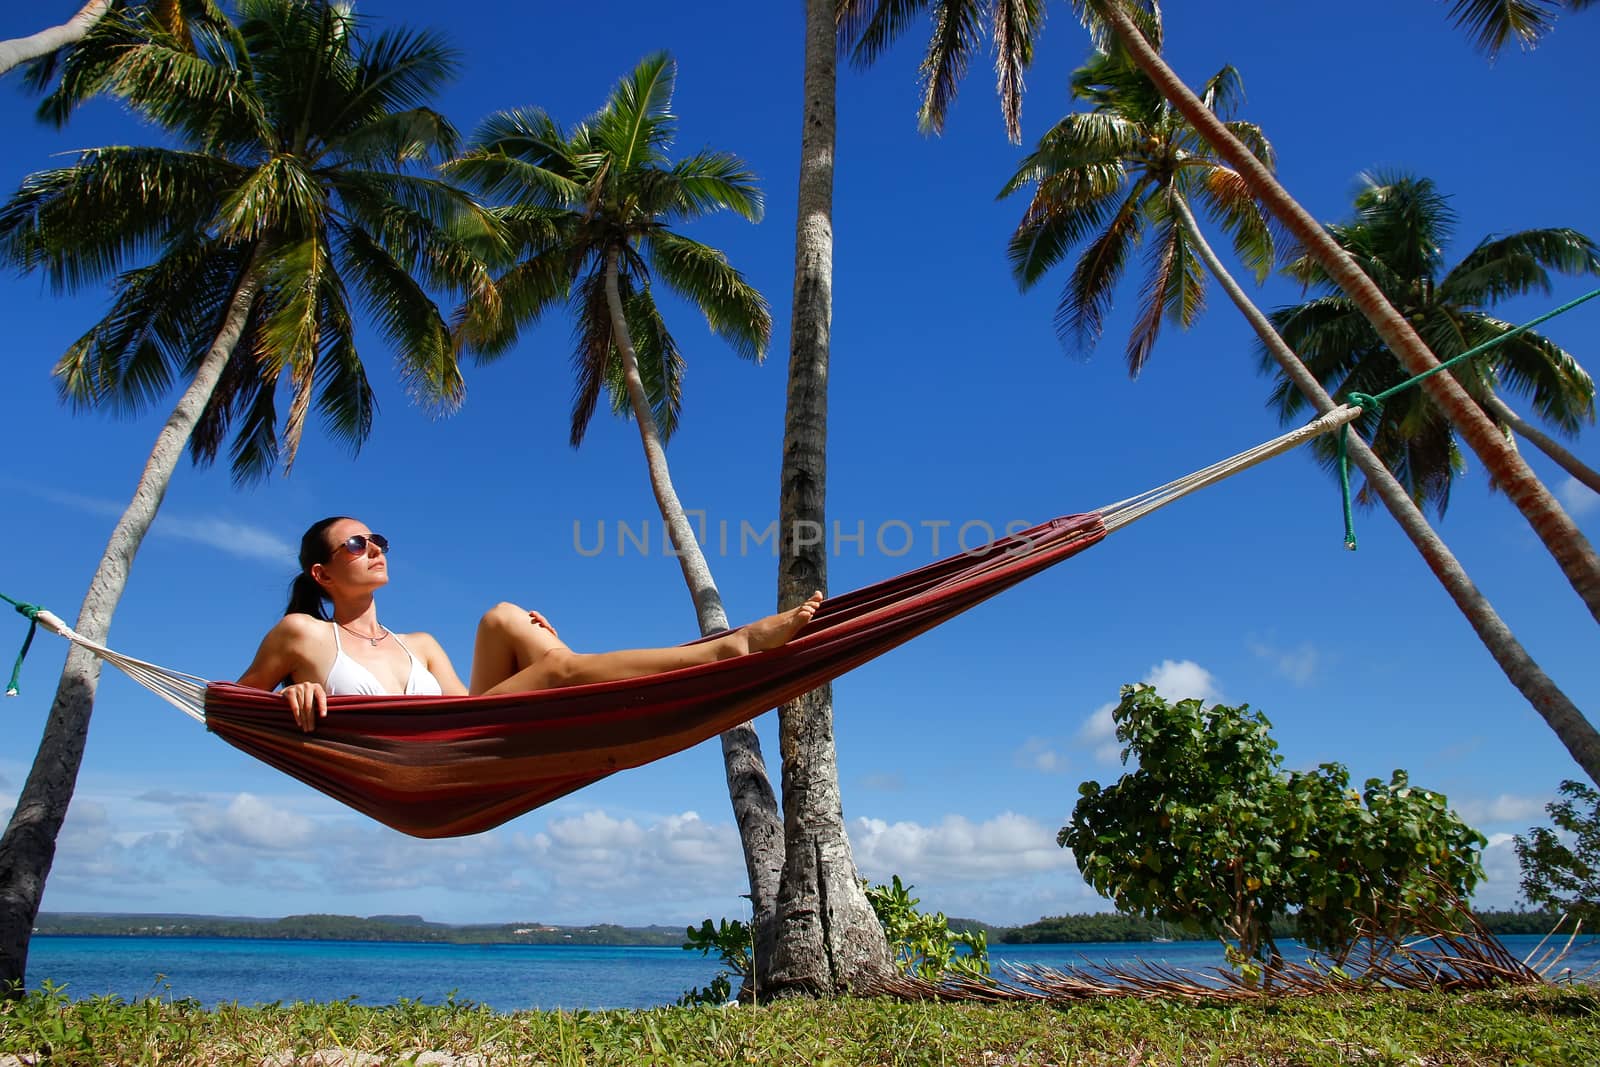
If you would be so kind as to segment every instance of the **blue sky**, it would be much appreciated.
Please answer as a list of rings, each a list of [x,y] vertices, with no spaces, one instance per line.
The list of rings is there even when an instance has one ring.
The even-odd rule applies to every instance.
[[[1268,714],[1289,766],[1346,762],[1357,781],[1404,767],[1492,838],[1481,903],[1511,904],[1518,876],[1506,835],[1529,827],[1575,764],[1504,678],[1385,513],[1359,516],[1360,551],[1343,550],[1336,488],[1307,455],[1291,455],[1184,502],[836,683],[835,715],[846,816],[862,873],[914,883],[926,906],[1003,923],[1104,907],[1053,840],[1083,780],[1119,774],[1106,712],[1124,683],[1156,680],[1164,694],[1247,702]],[[1168,329],[1143,377],[1129,381],[1120,358],[1139,283],[1131,277],[1096,353],[1063,352],[1050,325],[1059,279],[1020,295],[1003,257],[1022,202],[994,200],[1023,151],[1004,140],[986,61],[976,65],[941,139],[915,131],[917,48],[901,48],[870,72],[841,72],[829,483],[832,521],[867,535],[832,556],[836,592],[926,563],[958,531],[1093,509],[1277,434],[1245,325],[1213,288],[1210,312],[1188,334]],[[379,603],[386,624],[434,632],[465,672],[477,615],[502,598],[542,610],[576,649],[674,643],[694,635],[693,612],[655,517],[634,428],[602,414],[579,452],[566,446],[569,327],[556,316],[496,365],[468,369],[468,400],[457,416],[437,421],[409,406],[387,372],[393,356],[370,334],[361,351],[382,394],[379,424],[358,458],[310,435],[291,478],[236,491],[223,470],[180,469],[112,628],[117,648],[208,677],[235,678],[281,610],[299,532],[324,514],[353,513],[393,540],[392,584]],[[240,754],[109,671],[44,907],[53,910],[417,913],[442,921],[683,922],[742,912],[745,883],[715,743],[616,777],[480,837],[416,842],[374,825]],[[682,428],[668,450],[681,498],[736,535],[709,559],[736,621],[772,610],[776,570],[767,548],[740,553],[736,531],[775,517],[790,295],[801,68],[799,5],[663,4],[518,5],[364,4],[368,15],[442,28],[463,52],[464,72],[441,106],[465,131],[495,108],[537,104],[567,123],[588,115],[641,56],[664,47],[678,58],[679,147],[737,151],[764,179],[765,221],[710,220],[692,233],[724,250],[773,303],[777,333],[766,365],[743,363],[684,308],[668,310],[689,360]],[[1600,16],[1569,16],[1538,51],[1485,61],[1427,0],[1308,5],[1246,0],[1228,5],[1171,5],[1167,54],[1191,83],[1232,62],[1249,92],[1243,111],[1275,142],[1283,180],[1317,218],[1343,217],[1360,171],[1393,166],[1434,177],[1462,218],[1452,261],[1485,233],[1561,224],[1599,235],[1591,93]],[[9,351],[1,371],[11,442],[0,465],[0,591],[72,616],[165,412],[128,420],[74,415],[56,401],[51,364],[106,307],[100,294],[59,299],[33,277],[0,277]],[[1513,629],[1580,708],[1600,706],[1592,621],[1523,522],[1473,465],[1440,530]],[[8,141],[0,183],[67,161],[70,150],[150,136],[111,106],[95,106],[64,132],[38,127],[14,76],[0,95]],[[0,816],[10,811],[40,733],[65,649],[42,636],[0,725]],[[1067,109],[1065,78],[1089,46],[1064,4],[1053,5],[1029,84],[1023,136],[1030,143]],[[1592,367],[1600,312],[1591,304],[1546,329]],[[1531,455],[1591,538],[1600,535],[1600,500]],[[56,0],[0,12],[0,37],[31,32],[77,5]],[[617,524],[648,525],[656,555],[617,549]],[[1553,297],[1505,307],[1525,319],[1593,284],[1567,279]],[[1258,297],[1269,308],[1296,300],[1297,288],[1273,278]],[[776,779],[775,719],[758,721]],[[904,554],[886,523],[915,531]]]

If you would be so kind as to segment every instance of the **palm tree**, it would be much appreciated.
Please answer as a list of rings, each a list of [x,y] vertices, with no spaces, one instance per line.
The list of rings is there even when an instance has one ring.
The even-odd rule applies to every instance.
[[[1549,725],[1586,773],[1600,782],[1600,734],[1522,647],[1396,479],[1358,436],[1350,437],[1350,456],[1439,580],[1507,676]],[[1105,159],[1101,126],[1083,122],[1086,144],[1076,151],[1064,136],[1054,138],[1056,155],[1042,155],[1034,179],[1038,184],[1035,207],[1041,219],[1074,214],[1082,220],[1094,203],[1083,192],[1101,182],[1101,202],[1111,202],[1116,190],[1107,178],[1126,174],[1125,162]],[[1239,285],[1207,241],[1184,195],[1171,195],[1165,204],[1176,216],[1193,251],[1250,324],[1284,374],[1322,414],[1334,409],[1335,403]],[[1097,111],[1115,110],[1116,96],[1126,92],[1141,100],[1145,96],[1129,70],[1114,70],[1111,55],[1102,51],[1073,82],[1088,93]],[[1161,310],[1160,292],[1147,292],[1147,309],[1140,323],[1154,323]],[[1095,173],[1079,165],[1084,158],[1100,158],[1109,170]],[[1056,239],[1088,233],[1080,224],[1078,232],[1062,224],[1055,229]],[[1144,19],[1145,32],[1159,39],[1159,21]],[[1265,142],[1252,137],[1252,159],[1265,148]],[[1138,141],[1134,162],[1141,162],[1146,141]],[[1069,283],[1066,297],[1084,290]],[[1076,128],[1064,122],[1053,133]],[[1212,107],[1204,106],[1196,112],[1211,115]],[[1042,224],[1038,228],[1041,236],[1052,232]],[[1216,93],[1207,93],[1214,105]],[[1045,195],[1053,186],[1056,196]]]
[[[1254,194],[1338,286],[1351,297],[1410,375],[1423,375],[1440,365],[1407,319],[1396,310],[1356,263],[1280,185],[1269,170],[1171,70],[1136,21],[1147,17],[1154,0],[1073,0],[1076,11],[1103,42],[1114,42],[1228,164],[1235,168]],[[1420,384],[1485,465],[1491,477],[1529,522],[1596,620],[1600,622],[1600,557],[1550,491],[1532,472],[1497,426],[1450,375],[1436,374]]]
[[[1032,198],[1007,247],[1013,271],[1023,289],[1031,288],[1079,247],[1081,251],[1059,298],[1054,321],[1064,343],[1091,346],[1098,338],[1132,249],[1141,245],[1148,247],[1142,309],[1128,340],[1127,357],[1130,375],[1137,376],[1150,356],[1165,318],[1188,328],[1203,309],[1205,276],[1198,245],[1206,240],[1197,228],[1185,224],[1189,202],[1198,200],[1232,238],[1236,253],[1260,282],[1274,264],[1273,236],[1260,208],[1237,172],[1210,152],[1191,126],[1168,105],[1144,75],[1107,52],[1098,52],[1070,78],[1072,96],[1090,103],[1090,110],[1069,114],[1046,133],[1002,190],[1002,197],[1031,186]],[[1226,115],[1243,92],[1238,73],[1229,65],[1208,80],[1202,94],[1208,110]],[[1272,149],[1257,125],[1231,120],[1226,125],[1270,166]]]
[[[443,222],[471,225],[472,202],[447,184],[413,173],[414,165],[454,151],[456,133],[426,102],[455,71],[455,54],[435,35],[395,29],[368,36],[346,8],[318,0],[241,0],[236,23],[212,20],[198,30],[193,51],[145,11],[101,22],[65,61],[60,92],[71,98],[108,91],[167,132],[172,147],[114,147],[85,151],[71,167],[31,175],[0,213],[0,254],[25,270],[40,270],[62,290],[112,281],[115,308],[71,347],[56,368],[64,396],[76,405],[137,410],[184,383],[89,587],[75,629],[103,643],[133,560],[186,446],[205,463],[230,439],[234,477],[249,480],[291,461],[312,407],[333,436],[357,447],[372,427],[373,396],[354,341],[352,290],[397,352],[407,386],[418,399],[449,407],[462,393],[447,324],[418,277],[433,285],[473,280],[473,259]],[[31,928],[81,760],[98,678],[98,661],[75,649],[67,660],[41,746],[0,846],[0,986],[22,980]],[[289,398],[281,429],[276,399]]]
[[[813,590],[827,591],[827,559],[820,537],[796,535],[826,528],[826,434],[832,305],[833,187],[836,134],[838,19],[852,0],[805,0],[802,119],[789,362],[779,492],[778,608],[782,611],[799,603]],[[832,688],[825,684],[778,709],[783,764],[783,844],[774,936],[765,960],[758,940],[755,960],[757,983],[765,996],[840,995],[892,973],[893,962],[883,930],[863,890],[844,823],[832,722]]]
[[[663,52],[647,58],[614,88],[601,112],[569,131],[537,109],[503,112],[486,119],[467,151],[447,170],[506,205],[497,211],[517,251],[517,262],[498,278],[490,301],[471,301],[459,316],[458,337],[466,348],[486,358],[505,353],[521,329],[556,303],[566,302],[576,323],[575,390],[570,442],[580,444],[602,393],[609,389],[614,409],[634,417],[645,453],[652,491],[674,544],[704,635],[727,629],[728,621],[718,589],[673,485],[664,448],[679,414],[681,356],[653,299],[654,278],[701,308],[711,328],[745,357],[760,360],[770,340],[771,318],[766,302],[718,252],[675,231],[674,226],[723,209],[756,221],[763,202],[747,164],[727,153],[704,151],[672,164],[667,156],[676,123],[670,108],[677,67]],[[782,830],[757,734],[747,723],[722,735],[725,767],[749,873],[759,963],[769,958],[782,858]]]
[[[950,0],[934,5],[925,0],[806,0],[801,151],[788,386],[780,479],[778,603],[780,611],[827,587],[827,556],[819,538],[799,534],[826,528],[826,436],[832,300],[833,199],[838,50],[850,50],[858,64],[870,65],[925,12],[933,13],[935,29],[923,64],[924,100],[920,117],[924,130],[940,132],[955,91],[987,24],[996,46],[1002,109],[1010,139],[1019,141],[1022,82],[1043,13],[1039,0]],[[832,685],[825,685],[778,709],[783,760],[784,842],[778,900],[779,929],[768,967],[758,939],[755,963],[759,986],[772,995],[834,995],[865,986],[893,970],[892,960],[880,926],[862,889],[844,823],[833,734]]]
[[[1590,7],[1595,0],[1455,0],[1449,14],[1457,26],[1467,31],[1473,39],[1474,46],[1492,57],[1514,39],[1524,48],[1531,48],[1546,34],[1551,31],[1563,11],[1577,12]]]
[[[1432,180],[1400,174],[1364,175],[1352,221],[1329,226],[1328,232],[1418,330],[1438,357],[1447,360],[1515,329],[1488,311],[1502,299],[1551,291],[1551,272],[1600,274],[1600,248],[1587,236],[1567,228],[1538,229],[1485,238],[1453,268],[1444,268],[1444,249],[1454,235],[1456,217]],[[1594,383],[1572,356],[1546,336],[1530,331],[1513,335],[1484,356],[1453,368],[1455,378],[1505,431],[1519,433],[1563,464],[1575,476],[1595,487],[1600,477],[1516,414],[1500,395],[1507,390],[1527,396],[1540,418],[1568,437],[1594,418]],[[1314,261],[1303,255],[1291,260],[1287,272],[1321,295],[1302,304],[1277,310],[1271,317],[1274,326],[1336,398],[1353,391],[1376,394],[1408,377],[1361,313]],[[1392,395],[1377,415],[1368,415],[1364,429],[1384,464],[1398,475],[1416,502],[1444,513],[1455,476],[1464,468],[1453,427],[1413,389]],[[1285,383],[1273,392],[1273,402],[1286,422],[1299,418],[1305,401]],[[1325,461],[1336,463],[1335,448],[1329,442],[1320,447]]]

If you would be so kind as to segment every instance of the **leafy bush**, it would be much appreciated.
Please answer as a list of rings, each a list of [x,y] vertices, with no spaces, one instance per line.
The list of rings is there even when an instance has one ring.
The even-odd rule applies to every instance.
[[[1180,925],[1193,934],[1218,933],[1228,942],[1229,960],[1249,974],[1278,953],[1271,933],[1274,919],[1290,915],[1296,932],[1313,946],[1341,956],[1349,950],[1364,919],[1370,928],[1396,929],[1419,915],[1435,920],[1465,898],[1482,874],[1477,855],[1485,840],[1449,810],[1442,795],[1411,787],[1405,772],[1396,770],[1388,783],[1370,779],[1360,795],[1350,788],[1346,768],[1329,762],[1313,772],[1285,774],[1265,716],[1250,709],[1183,700],[1171,705],[1147,685],[1126,686],[1113,716],[1125,763],[1136,757],[1137,766],[1108,787],[1086,781],[1068,824],[1058,833],[1058,843],[1073,850],[1084,879],[1126,913]]]
[[[1563,798],[1545,807],[1556,828],[1531,827],[1527,838],[1515,837],[1514,845],[1522,872],[1522,893],[1530,904],[1553,907],[1589,924],[1600,922],[1600,791],[1581,782],[1566,780],[1558,787]]]

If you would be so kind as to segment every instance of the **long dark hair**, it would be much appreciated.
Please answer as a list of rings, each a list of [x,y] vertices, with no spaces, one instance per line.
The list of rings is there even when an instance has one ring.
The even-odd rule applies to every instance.
[[[327,530],[334,524],[346,520],[348,516],[332,516],[318,521],[306,530],[302,538],[298,558],[301,569],[291,583],[288,603],[284,614],[304,613],[324,621],[331,621],[332,616],[323,605],[330,600],[326,592],[310,573],[313,565],[329,563],[333,549],[327,537]]]

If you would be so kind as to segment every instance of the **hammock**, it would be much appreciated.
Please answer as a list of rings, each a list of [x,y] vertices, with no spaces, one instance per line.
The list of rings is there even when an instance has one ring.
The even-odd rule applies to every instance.
[[[646,677],[527,693],[460,697],[330,696],[327,716],[311,734],[301,732],[278,694],[202,679],[122,655],[79,636],[49,612],[39,611],[38,622],[88,649],[199,721],[228,743],[386,825],[415,837],[436,838],[480,833],[609,775],[682,751],[841,675],[1016,584],[1096,544],[1113,531],[1179,498],[1352,421],[1361,409],[1344,406],[1295,431],[1165,486],[1086,514],[1062,517],[879,583],[827,599],[803,631],[781,648]]]

